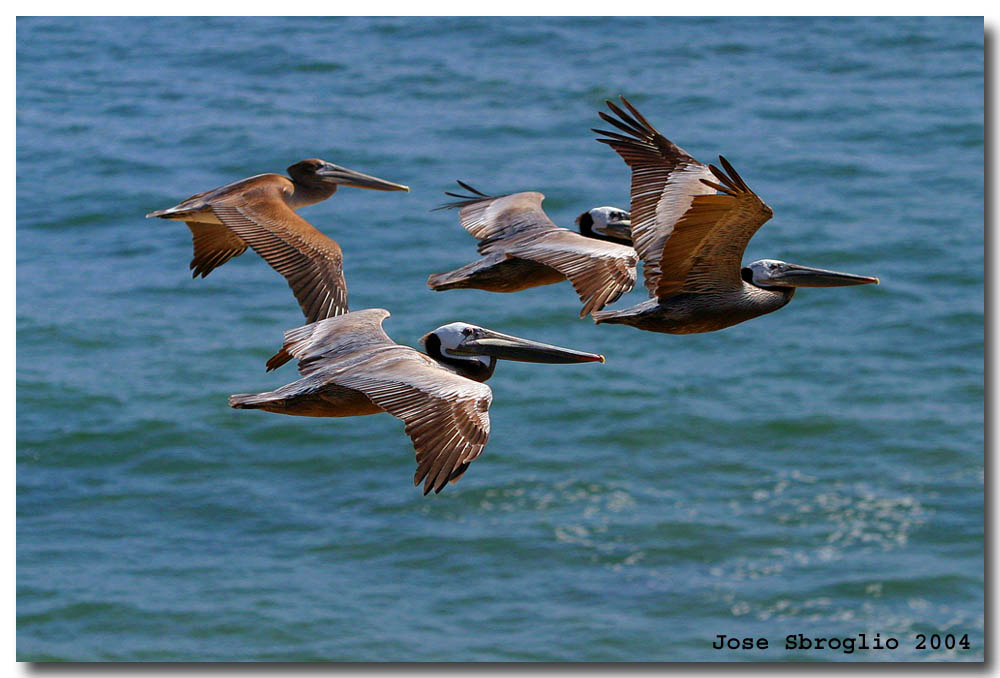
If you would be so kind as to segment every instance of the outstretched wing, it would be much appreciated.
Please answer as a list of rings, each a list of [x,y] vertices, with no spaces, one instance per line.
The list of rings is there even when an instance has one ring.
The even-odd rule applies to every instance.
[[[283,347],[267,361],[267,372],[277,368],[294,358],[299,359],[299,372],[304,376],[314,373],[339,357],[349,355],[363,349],[370,349],[380,345],[397,346],[384,331],[381,323],[391,315],[387,310],[375,308],[351,312],[285,331]]]
[[[466,196],[449,192],[445,194],[459,199],[458,201],[447,203],[436,209],[459,209],[460,224],[473,236],[481,240],[493,239],[527,231],[537,231],[558,228],[548,217],[540,205],[546,196],[538,192],[523,192],[497,196],[490,196],[475,189],[460,180],[458,184],[474,195]],[[482,253],[482,242],[479,249]]]
[[[601,309],[632,289],[636,280],[637,253],[631,247],[586,237],[563,228],[556,227],[539,233],[525,233],[481,248],[484,255],[495,251],[504,253],[508,256],[531,260],[552,267],[567,277],[573,285],[584,305],[580,312],[580,317]]]
[[[646,120],[625,98],[620,99],[631,115],[609,101],[605,102],[617,118],[602,112],[599,116],[626,134],[594,129],[605,137],[597,140],[612,147],[632,169],[631,190],[631,228],[634,247],[643,262],[645,284],[651,295],[656,293],[661,275],[661,256],[678,220],[690,207],[695,195],[713,194],[714,190],[700,181],[714,178],[710,170],[667,139]]]
[[[414,477],[414,485],[424,482],[424,494],[441,491],[447,483],[455,481],[480,454],[488,441],[490,426],[488,410],[493,397],[489,386],[457,375],[441,368],[415,350],[399,346],[394,350],[381,352],[333,378],[334,383],[360,391],[385,411],[402,420],[415,448],[417,467]]]
[[[708,166],[717,181],[703,180],[704,184],[722,194],[695,196],[691,206],[674,226],[674,233],[666,243],[661,260],[662,274],[655,292],[658,299],[680,292],[704,293],[737,288],[741,285],[740,271],[744,252],[749,241],[759,228],[772,217],[773,211],[747,185],[726,159],[719,156],[725,172],[712,165]]]
[[[191,221],[186,222],[192,233],[193,239],[193,257],[190,263],[193,278],[199,275],[204,278],[213,270],[225,263],[233,257],[241,255],[247,248],[247,244],[237,235],[227,227],[221,224]]]
[[[212,210],[220,220],[285,278],[296,297],[309,323],[348,312],[347,289],[343,274],[341,249],[336,242],[316,229],[287,205],[283,199],[276,199],[270,186],[243,192],[212,204]]]

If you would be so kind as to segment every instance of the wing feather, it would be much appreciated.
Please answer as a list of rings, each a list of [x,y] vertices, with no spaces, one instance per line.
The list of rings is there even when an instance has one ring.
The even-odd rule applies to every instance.
[[[739,286],[742,257],[750,238],[774,213],[748,186],[728,161],[720,156],[721,169],[713,165],[705,166],[664,137],[622,96],[626,112],[611,102],[606,102],[617,118],[601,112],[602,118],[630,136],[596,130],[607,138],[598,139],[615,149],[632,169],[632,231],[635,248],[643,261],[646,286],[657,299],[662,299],[681,292],[714,292]]]
[[[542,209],[541,204],[545,197],[541,192],[524,192],[495,196],[489,196],[460,181],[457,183],[474,195],[464,196],[453,193],[445,193],[461,200],[443,205],[437,209],[458,208],[461,225],[472,235],[482,241],[524,231],[557,228]]]
[[[314,373],[339,357],[353,354],[363,349],[371,349],[381,346],[396,346],[395,342],[386,334],[382,326],[383,320],[391,315],[386,309],[373,308],[351,312],[285,331],[282,349],[267,361],[267,371],[273,370],[294,358],[299,359],[299,372],[304,376]]]
[[[729,175],[710,165],[713,172],[727,187],[721,195],[701,195],[695,197],[691,207],[676,224],[674,235],[667,241],[662,258],[663,273],[656,291],[657,298],[661,299],[679,292],[701,293],[714,292],[737,288],[742,284],[740,276],[743,254],[750,240],[760,227],[772,217],[773,211],[746,184],[727,161],[719,156]]]
[[[710,170],[663,136],[622,96],[622,101],[631,115],[608,100],[607,105],[619,118],[600,112],[601,118],[627,134],[597,130],[593,130],[605,137],[597,140],[612,147],[632,169],[631,198],[631,228],[635,248],[643,263],[645,284],[651,295],[656,292],[661,274],[660,260],[666,243],[671,237],[675,224],[691,205],[694,196],[711,193],[715,190],[700,181],[715,178]]]
[[[246,251],[248,245],[241,238],[224,225],[203,222],[187,221],[186,223],[192,233],[193,239],[193,257],[190,263],[193,278],[199,275],[204,278],[214,269]]]
[[[394,351],[378,355],[333,379],[337,384],[360,391],[385,411],[402,420],[416,451],[417,468],[414,477],[414,485],[424,482],[424,494],[441,491],[447,483],[455,480],[463,473],[468,464],[480,455],[488,440],[490,429],[488,410],[492,400],[492,392],[487,385],[456,375],[433,364],[431,360],[412,349],[399,347]]]
[[[283,200],[266,191],[247,191],[211,205],[213,212],[231,231],[269,263],[277,271],[284,276],[299,303],[309,323],[346,313],[348,309],[346,284],[343,273],[341,249],[335,241],[316,229],[287,205]]]
[[[483,248],[483,253],[504,252],[507,256],[526,259],[547,265],[557,270],[569,279],[583,304],[580,317],[601,309],[632,289],[635,283],[637,257],[634,248],[618,244],[589,238],[564,228],[556,227],[539,233],[529,233],[498,241]]]

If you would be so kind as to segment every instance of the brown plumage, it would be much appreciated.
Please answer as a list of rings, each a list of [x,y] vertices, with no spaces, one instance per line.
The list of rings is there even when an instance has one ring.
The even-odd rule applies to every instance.
[[[600,111],[600,116],[623,133],[594,129],[604,137],[597,140],[612,147],[632,169],[631,206],[631,233],[636,251],[642,260],[646,287],[654,298],[631,308],[594,314],[595,322],[626,324],[650,331],[677,333],[714,331],[775,310],[787,304],[797,286],[836,286],[871,283],[878,279],[798,266],[774,260],[761,260],[742,268],[742,258],[749,240],[774,212],[751,190],[727,160],[719,156],[724,171],[712,165],[705,166],[663,136],[624,97],[620,98],[627,112],[608,100],[607,104],[616,117]]]
[[[282,350],[268,361],[268,370],[279,366],[293,357],[298,359],[301,379],[268,393],[231,395],[229,404],[236,409],[257,409],[298,416],[335,417],[357,416],[386,412],[402,420],[416,451],[415,485],[424,482],[424,493],[441,491],[447,483],[456,481],[483,451],[490,433],[489,409],[492,399],[491,389],[483,383],[494,373],[497,357],[538,362],[576,362],[603,361],[603,357],[523,340],[464,323],[452,323],[430,333],[422,339],[428,355],[395,343],[382,330],[382,322],[391,314],[383,309],[365,309],[286,331]]]
[[[580,317],[602,308],[633,288],[636,277],[636,253],[631,247],[589,237],[555,225],[542,209],[543,193],[525,192],[490,197],[459,181],[461,186],[474,194],[469,196],[447,193],[460,199],[441,208],[459,208],[460,224],[479,241],[478,251],[484,257],[455,271],[429,275],[427,286],[439,291],[460,288],[474,288],[497,292],[512,292],[569,279],[583,304]]]
[[[664,247],[660,262],[661,273],[655,292],[656,297],[661,299],[680,292],[703,292],[722,291],[740,287],[742,283],[740,272],[743,254],[751,238],[763,224],[772,217],[773,211],[745,184],[740,176],[721,155],[720,160],[729,176],[711,164],[709,169],[722,185],[702,178],[703,184],[720,191],[722,195],[695,195],[689,208],[673,226],[673,230]]]
[[[405,186],[372,177],[316,159],[307,159],[287,168],[291,179],[277,174],[258,175],[198,194],[171,208],[152,212],[146,216],[184,221],[192,231],[194,252],[190,266],[193,276],[205,276],[232,258],[243,253],[249,246],[286,279],[309,322],[345,313],[348,308],[346,283],[343,275],[341,247],[296,213],[297,209],[330,198],[340,184],[380,190],[410,190]]]

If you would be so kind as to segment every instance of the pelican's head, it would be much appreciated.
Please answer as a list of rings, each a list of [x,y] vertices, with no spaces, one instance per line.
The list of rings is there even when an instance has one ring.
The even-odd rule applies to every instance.
[[[862,276],[797,265],[773,259],[765,259],[752,262],[741,270],[741,276],[744,281],[761,288],[794,287],[833,287],[866,284],[878,284],[880,280],[876,277]]]
[[[507,335],[472,324],[461,322],[454,322],[440,327],[421,338],[421,342],[430,357],[443,357],[451,361],[479,362],[488,367],[495,365],[495,359],[553,364],[562,363],[605,362],[602,355],[577,351]]]
[[[295,180],[304,183],[314,183],[333,184],[334,188],[340,185],[383,191],[409,191],[409,187],[381,179],[339,166],[317,158],[310,158],[296,163],[287,169],[289,176]]]
[[[609,206],[595,207],[580,215],[576,220],[581,234],[590,237],[632,246],[630,213],[619,208]]]

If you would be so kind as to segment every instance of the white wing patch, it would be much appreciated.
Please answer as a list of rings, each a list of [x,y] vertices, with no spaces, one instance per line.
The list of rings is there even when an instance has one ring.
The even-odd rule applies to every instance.
[[[686,166],[673,172],[666,181],[661,197],[656,206],[656,216],[657,230],[662,234],[672,232],[673,227],[676,223],[692,205],[694,196],[716,193],[715,189],[700,182],[702,178],[714,180],[713,176],[706,166],[700,164]]]

